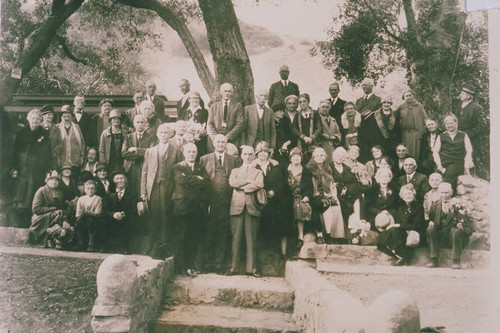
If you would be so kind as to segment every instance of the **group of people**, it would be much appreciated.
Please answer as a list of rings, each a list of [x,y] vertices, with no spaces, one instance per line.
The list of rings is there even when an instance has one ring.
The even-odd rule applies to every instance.
[[[469,172],[474,166],[473,155],[482,108],[474,102],[474,89],[467,84],[460,95],[462,103],[456,113],[444,116],[442,123],[427,113],[410,90],[404,94],[404,103],[394,110],[390,96],[375,96],[371,79],[362,80],[363,96],[353,102],[340,100],[340,84],[332,83],[329,87],[330,98],[321,100],[317,111],[310,107],[310,95],[299,92],[299,86],[289,80],[290,69],[283,65],[279,71],[280,79],[267,90],[256,90],[255,104],[244,106],[233,98],[233,86],[227,82],[220,86],[220,101],[211,102],[207,111],[199,93],[190,91],[189,80],[181,80],[179,87],[183,95],[177,105],[178,118],[176,124],[164,123],[164,104],[155,94],[156,85],[148,81],[146,93],[139,91],[133,96],[135,107],[124,112],[113,108],[113,100],[101,100],[101,113],[91,117],[84,109],[84,96],[75,96],[74,104],[61,106],[61,122],[54,125],[54,109],[48,106],[33,110],[27,116],[29,125],[16,132],[14,165],[10,175],[17,178],[14,203],[20,207],[31,204],[33,216],[30,231],[30,241],[60,248],[68,247],[90,251],[145,252],[158,259],[175,254],[177,271],[193,276],[200,270],[238,274],[241,244],[246,243],[246,274],[259,276],[257,261],[257,240],[262,237],[277,241],[283,256],[289,255],[288,242],[295,239],[297,249],[302,246],[305,232],[314,232],[318,243],[351,243],[350,220],[365,220],[378,235],[377,244],[380,250],[395,258],[394,265],[406,264],[411,258],[413,244],[429,244],[433,264],[437,266],[437,247],[451,244],[455,267],[459,267],[460,253],[472,231],[471,223],[453,221],[449,203],[459,175]],[[134,239],[141,236],[149,239],[146,251],[134,247]],[[225,258],[230,251],[232,260],[229,271],[225,271]]]

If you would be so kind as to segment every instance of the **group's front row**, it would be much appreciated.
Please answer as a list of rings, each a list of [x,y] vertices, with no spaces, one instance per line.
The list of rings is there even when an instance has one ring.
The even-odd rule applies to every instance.
[[[106,166],[99,163],[95,168],[95,179],[87,171],[81,179],[82,189],[70,181],[71,166],[64,166],[61,174],[56,171],[47,173],[44,186],[36,192],[32,207],[33,215],[30,230],[30,242],[58,248],[70,248],[78,250],[136,253],[146,252],[157,259],[175,255],[177,271],[193,276],[199,271],[212,271],[238,275],[241,243],[245,237],[246,249],[246,274],[259,276],[256,257],[258,237],[266,237],[280,241],[282,255],[286,257],[288,238],[296,239],[299,249],[303,242],[305,232],[314,232],[318,243],[350,243],[357,232],[353,221],[366,221],[371,233],[378,236],[376,243],[380,250],[394,258],[394,265],[402,265],[410,260],[415,246],[428,244],[433,266],[437,266],[437,251],[439,247],[452,246],[453,268],[460,268],[460,254],[472,232],[471,221],[460,206],[451,198],[453,191],[450,183],[443,183],[440,174],[431,174],[430,179],[416,172],[416,161],[409,157],[404,162],[405,175],[394,181],[390,166],[379,165],[374,175],[374,182],[364,181],[346,164],[347,153],[344,148],[337,148],[332,155],[333,163],[329,163],[324,149],[316,146],[308,163],[303,165],[301,149],[293,148],[287,155],[288,164],[281,158],[281,165],[272,158],[269,145],[265,142],[258,143],[255,148],[242,145],[240,158],[227,153],[227,138],[223,135],[216,135],[213,140],[215,151],[197,159],[198,148],[192,142],[180,147],[172,139],[174,132],[167,124],[161,124],[156,132],[160,144],[145,150],[139,193],[129,184],[126,170],[116,169],[108,181]],[[226,273],[224,263],[227,245],[231,248],[231,266]],[[148,239],[148,251],[141,247],[140,236]]]

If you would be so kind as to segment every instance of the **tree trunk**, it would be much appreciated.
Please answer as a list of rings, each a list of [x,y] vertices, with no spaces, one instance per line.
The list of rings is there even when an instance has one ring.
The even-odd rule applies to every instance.
[[[253,104],[254,98],[254,81],[250,62],[242,36],[236,15],[231,0],[199,0],[199,4],[202,12],[204,21],[207,29],[208,39],[215,66],[215,72],[217,83],[219,86],[223,83],[231,83],[234,87],[235,97],[245,105]]]
[[[147,9],[153,11],[178,34],[193,62],[196,70],[205,89],[211,98],[214,98],[218,89],[214,76],[209,68],[201,51],[197,45],[190,31],[184,22],[167,3],[161,3],[156,0],[116,0],[119,2],[130,7]]]
[[[58,30],[67,19],[76,11],[80,8],[84,0],[70,0],[66,5],[64,0],[53,0],[51,15],[47,19],[39,28],[34,31],[26,38],[24,50],[12,67],[22,69],[22,76],[25,76],[37,64],[40,59],[46,52],[56,35]],[[15,93],[20,84],[21,80],[17,79],[11,77],[11,72],[4,74],[0,81],[0,106],[2,107],[6,105],[10,102],[12,94]]]

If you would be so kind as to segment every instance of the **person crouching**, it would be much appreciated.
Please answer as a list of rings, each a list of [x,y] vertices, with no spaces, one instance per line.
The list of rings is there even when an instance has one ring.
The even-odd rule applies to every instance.
[[[84,186],[85,195],[79,198],[77,202],[76,215],[76,225],[77,247],[78,250],[85,249],[90,252],[94,251],[96,234],[102,210],[102,198],[96,194],[96,182],[93,180],[88,180]]]

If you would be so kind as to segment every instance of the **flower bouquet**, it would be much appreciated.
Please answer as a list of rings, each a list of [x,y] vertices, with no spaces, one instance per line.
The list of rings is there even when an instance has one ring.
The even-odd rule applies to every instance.
[[[367,236],[369,232],[371,227],[370,223],[366,221],[359,218],[359,216],[352,214],[349,218],[348,226],[350,233],[352,244],[353,244],[357,245],[362,243],[362,239]]]
[[[467,235],[471,235],[473,231],[471,215],[470,215],[474,208],[472,202],[471,202],[463,198],[454,197],[450,201],[453,216],[452,219],[452,226],[465,231]]]
[[[47,243],[47,247],[61,249],[68,245],[72,242],[75,232],[74,227],[70,225],[68,221],[63,221],[62,224],[56,224],[51,227],[47,229],[48,236]]]

